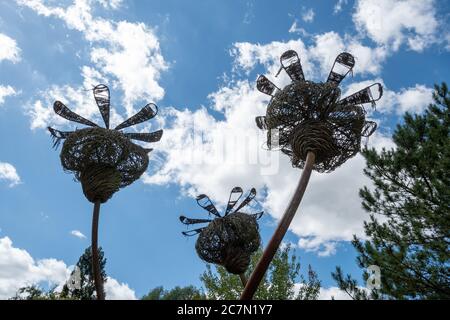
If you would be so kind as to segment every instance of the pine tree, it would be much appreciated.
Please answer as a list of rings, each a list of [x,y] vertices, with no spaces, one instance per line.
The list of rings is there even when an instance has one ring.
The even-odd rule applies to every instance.
[[[51,288],[47,291],[41,288],[37,285],[31,285],[20,288],[14,297],[10,298],[13,300],[55,300],[59,299],[80,300],[92,300],[96,299],[95,290],[95,286],[93,277],[92,262],[92,255],[91,248],[87,247],[75,266],[80,270],[79,277],[79,289],[75,288],[75,286],[71,286],[66,283],[60,293],[56,286]],[[102,278],[106,281],[107,276],[105,270],[106,260],[101,246],[99,249],[100,266]],[[75,269],[71,274],[71,278],[72,280],[75,273]]]
[[[294,299],[301,300],[314,300],[318,298],[320,290],[320,283],[315,272],[309,266],[307,280],[300,274],[300,265],[297,261],[295,254],[290,254],[291,249],[289,245],[284,248],[279,250],[276,254],[268,271],[255,294],[254,299],[258,299],[265,300],[269,299],[284,300],[290,300]],[[239,299],[243,289],[239,276],[228,273],[223,267],[213,267],[217,270],[214,272],[211,266],[207,264],[207,270],[202,274],[201,279],[206,290],[207,298],[217,300],[228,299],[232,300]],[[254,268],[262,254],[262,250],[260,250],[252,256],[249,272]],[[296,291],[296,284],[298,286]]]
[[[92,254],[91,247],[88,247],[83,254],[79,259],[76,265],[80,271],[80,289],[72,288],[66,284],[64,286],[60,294],[61,298],[79,300],[91,300],[96,299],[94,279],[92,267]],[[100,268],[103,281],[105,282],[107,277],[105,270],[106,260],[104,257],[104,253],[101,247],[99,249],[99,254]],[[74,274],[75,270],[71,273]]]
[[[355,280],[348,276],[344,276],[341,269],[337,268],[333,276],[341,289],[346,291],[355,299],[379,298],[398,299],[450,299],[450,256],[449,252],[450,230],[450,97],[447,86],[444,82],[441,86],[435,86],[434,103],[430,104],[424,113],[419,115],[405,114],[403,123],[398,125],[393,136],[395,149],[378,152],[373,149],[362,151],[367,163],[365,174],[373,181],[374,189],[365,187],[359,191],[364,209],[370,213],[370,220],[363,224],[368,241],[362,241],[355,236],[352,242],[358,253],[357,263],[362,268],[366,268],[370,265],[378,265],[381,270],[381,289],[368,292],[359,288]],[[369,275],[365,271],[363,277],[366,281]]]

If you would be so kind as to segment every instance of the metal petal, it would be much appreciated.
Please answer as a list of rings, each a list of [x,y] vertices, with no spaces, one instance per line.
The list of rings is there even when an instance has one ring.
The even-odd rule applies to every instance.
[[[257,80],[257,88],[260,92],[273,96],[276,92],[280,90],[277,86],[266,77],[264,75],[260,75]]]
[[[159,130],[154,132],[148,133],[124,133],[124,135],[128,137],[130,139],[142,141],[147,142],[158,142],[161,138],[163,134],[163,130]]]
[[[228,215],[241,197],[243,193],[243,192],[242,188],[238,187],[234,187],[231,192],[230,195],[229,199],[226,209],[224,216]]]
[[[105,124],[105,127],[109,129],[110,111],[110,93],[109,89],[106,85],[102,84],[95,86],[93,90],[94,97],[96,101],[98,107]]]
[[[256,123],[258,128],[262,130],[267,130],[267,128],[266,117],[264,116],[259,116],[255,118]]]
[[[149,103],[139,111],[139,112],[120,124],[114,129],[116,130],[120,130],[143,122],[151,119],[157,115],[158,109],[156,105],[152,103]]]
[[[333,83],[337,87],[343,79],[347,76],[347,74],[351,72],[355,64],[355,59],[350,53],[344,52],[338,55],[335,60],[327,80],[327,83]]]
[[[247,196],[243,201],[233,212],[237,212],[241,209],[247,205],[255,198],[256,194],[256,189],[254,188],[252,188]]]
[[[98,127],[98,125],[83,117],[79,115],[72,111],[60,101],[56,101],[53,106],[55,113],[67,120],[83,124],[94,127]]]
[[[184,216],[180,216],[179,218],[182,223],[186,225],[196,224],[203,223],[208,223],[212,221],[211,219],[194,219],[188,218]]]
[[[376,83],[367,87],[351,95],[346,97],[339,101],[339,104],[342,105],[348,104],[355,105],[359,104],[370,103],[374,106],[376,101],[377,101],[382,97],[383,91],[382,85],[380,83]]]
[[[280,58],[280,62],[282,66],[293,82],[294,81],[304,81],[305,79],[304,74],[302,68],[300,59],[296,51],[292,50],[288,50],[282,54]]]
[[[196,200],[197,200],[198,205],[208,211],[209,213],[214,215],[218,217],[222,217],[221,216],[212,202],[208,196],[204,194],[200,194],[202,195],[197,196]]]

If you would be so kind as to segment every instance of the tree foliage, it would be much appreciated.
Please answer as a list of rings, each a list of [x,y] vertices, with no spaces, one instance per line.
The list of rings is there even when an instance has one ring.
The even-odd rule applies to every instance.
[[[19,289],[17,293],[12,299],[15,300],[54,300],[59,299],[82,300],[92,300],[96,299],[95,287],[92,269],[92,255],[91,248],[88,247],[78,261],[76,265],[80,270],[79,289],[69,285],[66,283],[59,293],[54,287],[47,291],[36,285],[27,286]],[[105,282],[107,277],[105,270],[106,260],[104,257],[104,252],[100,246],[99,251],[100,265],[102,277]],[[74,277],[75,269],[71,275],[71,279]]]
[[[96,294],[93,271],[92,266],[92,252],[91,247],[88,247],[83,254],[79,259],[76,265],[80,271],[80,289],[72,288],[67,284],[65,284],[61,292],[61,298],[80,300],[92,300],[96,299]],[[106,282],[107,276],[105,269],[106,263],[106,258],[104,257],[104,253],[101,247],[99,247],[99,256],[101,275],[104,282]],[[71,273],[74,274],[75,270]]]
[[[191,285],[192,286],[180,287],[178,286],[170,290],[166,290],[161,286],[157,287],[153,289],[146,295],[142,297],[142,300],[200,300],[205,299],[205,296],[201,290]]]
[[[449,252],[450,228],[450,96],[445,82],[441,86],[435,86],[434,103],[430,104],[424,113],[415,115],[406,113],[402,124],[397,125],[393,138],[395,149],[378,152],[374,149],[363,150],[363,154],[367,162],[365,173],[373,182],[374,188],[365,187],[359,191],[364,209],[370,213],[370,220],[364,223],[365,232],[369,240],[363,241],[354,236],[353,244],[358,253],[357,263],[362,268],[366,268],[370,265],[378,265],[381,269],[381,289],[366,292],[358,288],[355,280],[348,276],[344,276],[341,269],[337,268],[333,276],[341,289],[345,290],[355,299],[379,298],[400,299],[450,299],[450,256]],[[368,279],[368,273],[363,273],[364,280]]]
[[[302,300],[313,300],[318,298],[320,290],[320,283],[315,272],[309,266],[307,280],[300,273],[300,265],[297,261],[295,254],[290,254],[291,248],[287,246],[277,252],[268,270],[253,298],[264,300],[270,299],[283,300],[295,299]],[[206,295],[208,299],[213,299],[217,300],[222,299],[239,299],[243,289],[239,276],[228,273],[224,268],[215,266],[216,273],[211,266],[207,264],[207,269],[201,276],[201,280],[206,290]],[[262,254],[260,250],[253,255],[249,269],[245,276],[250,277],[250,271],[254,269]]]

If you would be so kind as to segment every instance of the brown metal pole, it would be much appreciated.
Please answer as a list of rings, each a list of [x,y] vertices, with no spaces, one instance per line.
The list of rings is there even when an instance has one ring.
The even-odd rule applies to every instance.
[[[105,295],[103,287],[103,281],[100,268],[100,264],[98,250],[98,229],[100,209],[100,201],[96,201],[94,205],[94,209],[93,214],[91,247],[92,253],[92,264],[94,280],[97,296],[97,300],[105,300]]]
[[[267,270],[287,231],[293,219],[301,201],[307,186],[315,160],[315,154],[312,152],[308,152],[307,155],[304,168],[295,192],[286,210],[266,248],[262,256],[251,275],[247,283],[241,296],[241,300],[251,300]]]

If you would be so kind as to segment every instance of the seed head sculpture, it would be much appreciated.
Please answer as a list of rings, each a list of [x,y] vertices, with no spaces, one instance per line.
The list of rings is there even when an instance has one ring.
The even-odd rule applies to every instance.
[[[310,177],[312,169],[321,172],[330,172],[334,170],[359,152],[362,137],[369,137],[377,128],[376,122],[365,120],[366,111],[362,105],[368,103],[374,107],[376,101],[380,99],[383,93],[381,84],[376,83],[342,99],[339,84],[352,70],[355,64],[354,56],[345,52],[338,55],[333,65],[326,82],[322,83],[316,83],[305,79],[299,56],[295,51],[289,50],[282,54],[280,60],[281,66],[280,71],[284,69],[292,81],[281,90],[262,74],[257,80],[257,89],[262,92],[272,97],[268,105],[266,115],[257,117],[255,122],[259,128],[267,131],[267,146],[271,149],[277,147],[285,154],[289,156],[294,167],[303,169],[302,175],[294,195],[262,257],[249,280],[241,298],[246,299],[251,299],[282,240],[293,218],[302,198]],[[273,145],[273,141],[277,142],[277,146]]]
[[[213,215],[215,219],[191,219],[184,216],[180,216],[180,221],[186,225],[205,223],[209,225],[193,230],[182,232],[186,236],[192,236],[199,234],[196,244],[196,251],[200,258],[208,263],[212,263],[223,266],[230,273],[240,275],[244,287],[246,282],[244,274],[250,263],[251,256],[259,247],[261,242],[257,220],[263,215],[263,211],[252,215],[240,211],[248,205],[256,196],[256,191],[253,187],[249,193],[241,203],[236,207],[237,204],[243,194],[243,190],[239,187],[235,187],[231,191],[228,204],[222,217],[207,195],[202,194],[197,197],[197,201],[198,205],[208,211],[209,215]]]
[[[78,129],[74,131],[61,131],[48,127],[54,142],[54,147],[58,147],[62,140],[64,140],[60,157],[63,169],[74,174],[76,180],[80,181],[84,195],[90,202],[94,203],[94,208],[92,233],[93,266],[97,295],[97,299],[104,299],[103,284],[99,271],[98,260],[97,241],[98,223],[100,204],[105,202],[113,196],[119,189],[131,184],[141,176],[147,168],[149,163],[148,154],[153,149],[147,149],[130,141],[137,140],[147,142],[156,142],[161,139],[163,131],[159,130],[151,133],[125,133],[120,130],[149,120],[156,116],[158,110],[155,104],[149,103],[136,114],[112,129],[109,128],[110,106],[110,94],[109,89],[106,85],[100,84],[93,89],[94,97],[105,124],[105,129],[72,111],[60,101],[56,101],[53,106],[55,113],[65,119],[89,126],[88,128]]]

